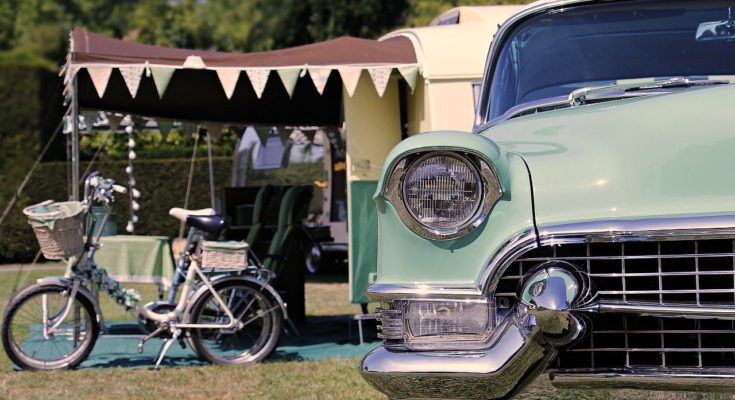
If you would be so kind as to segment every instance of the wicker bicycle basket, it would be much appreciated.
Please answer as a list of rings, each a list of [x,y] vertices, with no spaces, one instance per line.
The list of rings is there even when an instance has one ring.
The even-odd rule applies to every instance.
[[[229,242],[205,241],[202,245],[202,268],[234,268],[243,269],[247,267],[247,256],[248,244],[245,242],[227,241]]]
[[[82,215],[83,208],[80,202],[55,202],[49,201],[27,207],[23,211],[28,218],[28,222],[32,227],[44,257],[50,260],[58,260],[80,255],[84,250]]]

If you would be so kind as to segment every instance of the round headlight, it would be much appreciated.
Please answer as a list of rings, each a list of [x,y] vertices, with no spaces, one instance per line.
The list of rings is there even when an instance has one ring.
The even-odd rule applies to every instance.
[[[429,229],[439,231],[450,231],[455,230],[463,226],[475,216],[482,202],[482,181],[477,167],[464,157],[455,153],[430,153],[414,161],[406,171],[402,192],[406,208],[414,219]]]

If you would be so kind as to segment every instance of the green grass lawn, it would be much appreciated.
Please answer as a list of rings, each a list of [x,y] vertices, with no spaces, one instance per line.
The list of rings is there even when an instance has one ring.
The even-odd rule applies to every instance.
[[[47,399],[51,398],[80,400],[89,399],[155,399],[170,398],[218,400],[223,399],[386,399],[362,380],[357,370],[359,358],[332,359],[317,361],[272,361],[246,367],[194,366],[159,370],[114,368],[48,372],[15,372],[4,353],[0,350],[0,399]],[[690,399],[722,398],[716,395],[683,393],[628,391],[566,391],[554,389],[545,377],[539,379],[517,398],[522,399]],[[359,307],[348,302],[348,285],[345,277],[319,277],[306,283],[306,314],[314,316],[354,314],[359,312]],[[26,272],[0,272],[0,308],[4,309],[14,289],[19,289],[38,277],[61,274],[59,270],[51,271],[35,271]],[[133,315],[126,312],[103,296],[101,304],[106,320],[135,319]],[[141,290],[144,301],[156,299],[156,288],[151,285],[130,285]]]

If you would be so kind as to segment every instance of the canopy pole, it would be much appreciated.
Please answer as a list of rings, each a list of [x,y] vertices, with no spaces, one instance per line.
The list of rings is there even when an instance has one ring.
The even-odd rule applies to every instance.
[[[185,198],[184,209],[188,209],[188,207],[192,186],[194,169],[195,167],[197,151],[199,140],[199,135],[194,136],[194,142],[189,171],[188,180]],[[178,238],[181,239],[183,238],[185,227],[185,221],[181,221],[180,225]]]
[[[71,200],[76,201],[80,200],[80,196],[79,191],[80,187],[79,182],[80,165],[79,160],[79,131],[78,124],[79,118],[78,95],[78,83],[77,76],[75,75],[72,82],[71,109],[72,128],[71,133],[71,183],[72,187],[71,194]]]
[[[203,131],[206,134],[207,140],[208,164],[210,189],[211,203],[211,208],[215,210],[215,192],[213,170],[212,150],[211,139],[211,135],[206,127],[202,127],[200,130],[200,135]]]

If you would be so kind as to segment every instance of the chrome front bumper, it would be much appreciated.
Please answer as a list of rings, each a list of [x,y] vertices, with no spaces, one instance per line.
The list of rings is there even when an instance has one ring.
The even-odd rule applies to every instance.
[[[577,319],[566,311],[545,310],[536,312],[517,312],[507,317],[497,328],[490,348],[474,351],[434,351],[418,352],[394,351],[381,346],[368,353],[363,360],[360,368],[362,375],[371,385],[391,398],[499,398],[509,396],[521,389],[546,369],[555,354],[555,346],[577,337],[583,330]]]
[[[586,286],[580,286],[571,273],[555,264],[540,269],[532,275],[520,294],[519,298],[523,299],[495,330],[489,342],[481,349],[469,351],[397,351],[382,346],[367,354],[361,364],[361,372],[364,378],[378,390],[393,398],[505,398],[514,394],[543,372],[556,354],[556,348],[570,343],[582,335],[584,330],[580,320],[570,312],[580,292],[586,293]]]

